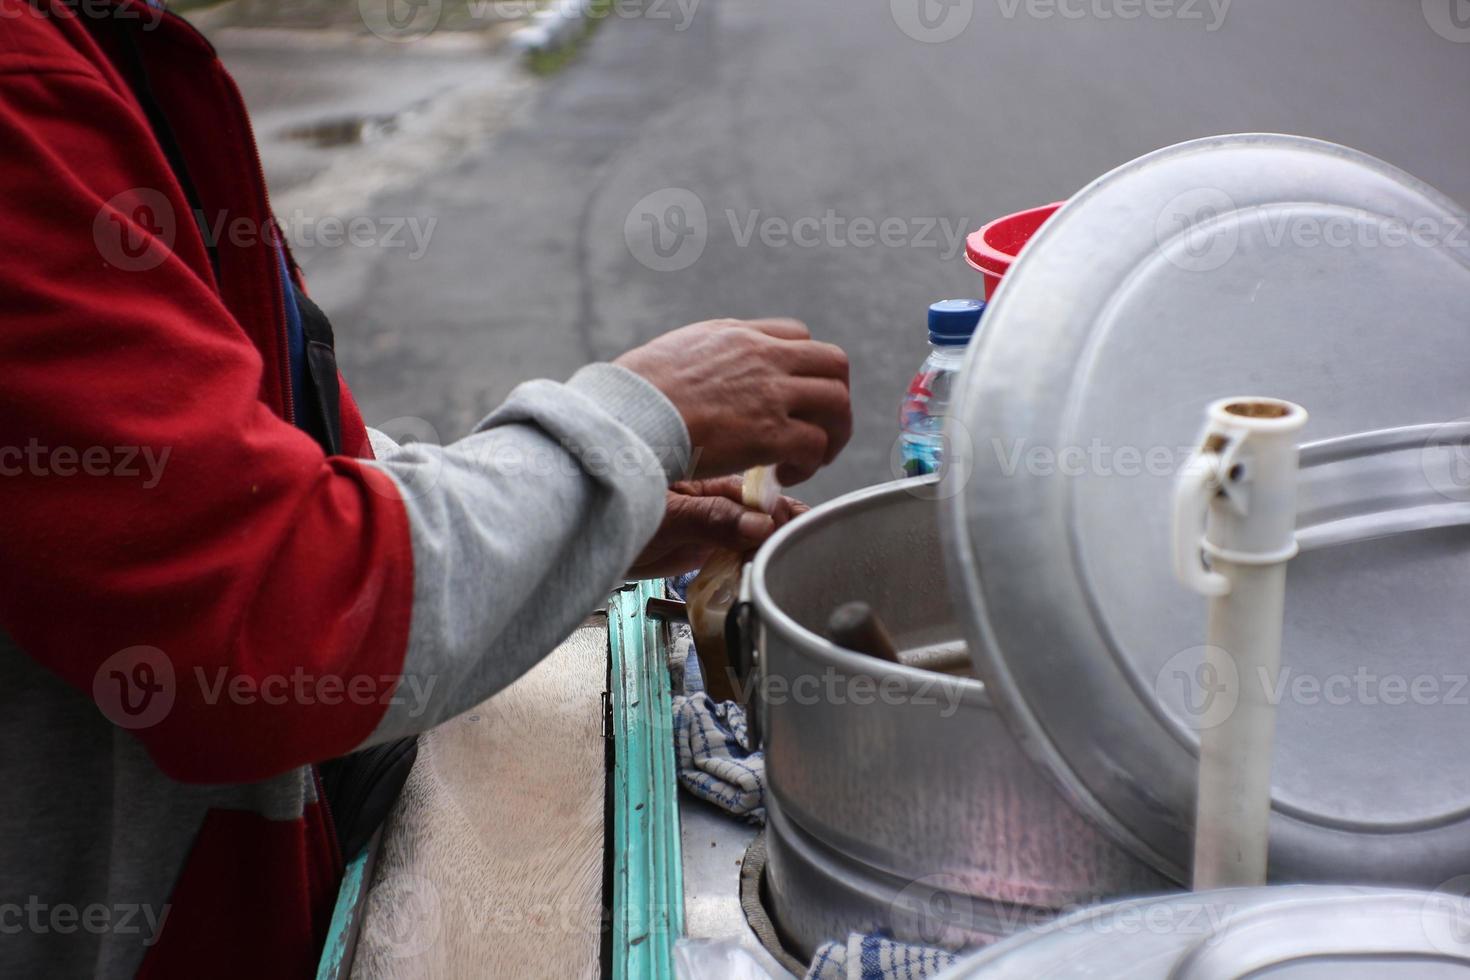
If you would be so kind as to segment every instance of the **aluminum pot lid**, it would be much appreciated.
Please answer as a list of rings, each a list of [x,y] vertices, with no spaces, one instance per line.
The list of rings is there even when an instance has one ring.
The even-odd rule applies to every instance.
[[[1411,176],[1354,150],[1294,136],[1244,135],[1206,139],[1161,150],[1106,175],[1077,195],[1039,232],[1005,279],[967,356],[948,432],[950,463],[939,490],[950,585],[967,628],[974,663],[1018,739],[1072,801],[1141,858],[1182,882],[1190,861],[1199,732],[1228,713],[1242,683],[1266,683],[1278,704],[1270,856],[1272,880],[1433,885],[1470,866],[1470,537],[1465,527],[1470,497],[1470,243],[1465,210]],[[1298,557],[1289,564],[1281,676],[1222,679],[1203,669],[1206,602],[1173,579],[1169,543],[1173,485],[1213,400],[1241,395],[1286,398],[1307,408]]]
[[[1460,894],[1333,886],[1296,885],[1206,892],[1126,901],[1088,909],[1002,941],[942,974],[940,980],[1039,980],[1084,976],[1098,980],[1232,980],[1243,977],[1299,980],[1465,980],[1470,977],[1470,937],[1465,930],[1467,903]]]

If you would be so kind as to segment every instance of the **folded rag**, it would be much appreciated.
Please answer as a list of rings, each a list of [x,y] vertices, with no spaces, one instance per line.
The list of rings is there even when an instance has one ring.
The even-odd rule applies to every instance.
[[[853,933],[845,942],[827,942],[818,948],[805,980],[916,980],[937,975],[957,961],[957,956],[943,950],[897,942],[893,940]]]
[[[677,696],[673,698],[674,732],[679,782],[691,793],[753,823],[765,823],[765,772],[762,752],[747,750],[745,711],[735,702],[715,702],[705,693]]]

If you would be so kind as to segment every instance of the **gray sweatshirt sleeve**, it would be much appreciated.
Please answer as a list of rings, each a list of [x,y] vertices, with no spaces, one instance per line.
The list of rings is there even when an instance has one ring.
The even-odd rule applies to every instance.
[[[408,510],[414,566],[413,610],[403,674],[387,712],[364,746],[427,729],[477,704],[516,679],[549,652],[614,588],[661,521],[668,483],[685,475],[690,453],[688,433],[674,406],[648,382],[621,367],[599,363],[580,370],[567,384],[536,380],[522,385],[468,437],[445,447],[416,443],[400,446],[370,430],[379,468],[395,482]]]

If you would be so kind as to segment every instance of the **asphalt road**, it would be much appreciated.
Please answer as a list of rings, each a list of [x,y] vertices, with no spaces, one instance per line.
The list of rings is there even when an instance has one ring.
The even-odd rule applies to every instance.
[[[1096,176],[1149,150],[1185,139],[1233,131],[1289,131],[1341,142],[1387,159],[1463,201],[1470,201],[1470,9],[1460,0],[1271,0],[984,0],[930,0],[929,19],[920,20],[914,0],[673,0],[650,0],[642,17],[611,16],[576,63],[543,83],[505,126],[363,204],[364,214],[434,225],[423,247],[327,248],[307,255],[313,288],[336,322],[343,366],[371,422],[416,417],[446,440],[460,434],[526,377],[560,376],[681,324],[714,316],[795,315],[851,352],[858,429],[848,452],[802,492],[813,501],[889,478],[897,399],[924,351],[923,313],[931,300],[979,293],[978,278],[964,265],[959,236],[992,216],[1066,197]],[[1465,29],[1447,18],[1457,2]]]

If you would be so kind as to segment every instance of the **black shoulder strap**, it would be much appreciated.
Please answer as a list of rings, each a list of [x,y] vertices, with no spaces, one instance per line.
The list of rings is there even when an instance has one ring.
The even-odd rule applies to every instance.
[[[295,283],[288,273],[286,287],[293,290],[305,337],[305,353],[309,392],[302,392],[298,405],[298,418],[303,428],[316,438],[328,455],[339,455],[342,451],[339,378],[334,346],[334,334],[329,320],[325,314]]]
[[[140,51],[133,21],[114,17],[84,17],[84,21],[90,25],[111,25],[123,60],[118,67],[130,85],[149,122],[152,131],[187,199],[194,219],[207,248],[216,282],[220,282],[217,243],[212,240],[206,221],[199,194],[187,168],[178,139],[153,92]]]

